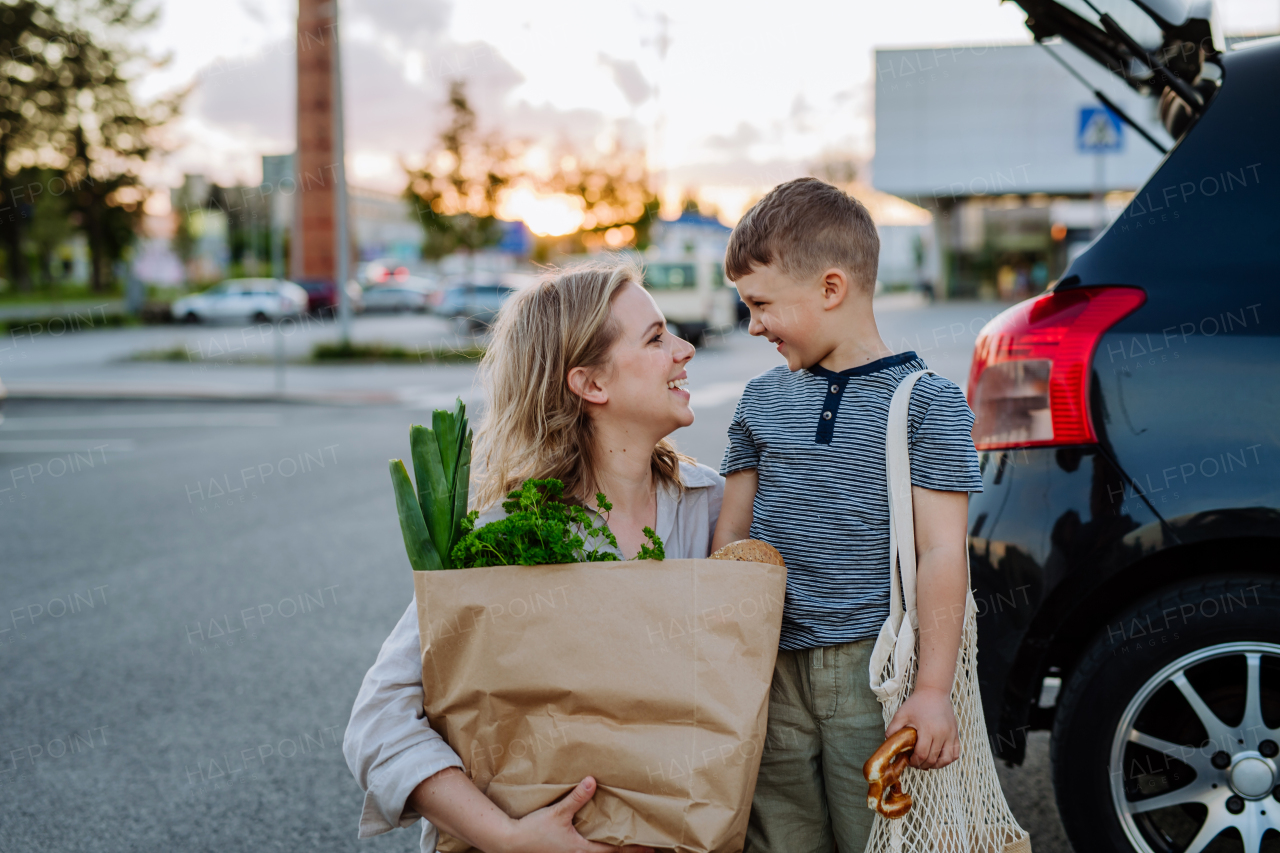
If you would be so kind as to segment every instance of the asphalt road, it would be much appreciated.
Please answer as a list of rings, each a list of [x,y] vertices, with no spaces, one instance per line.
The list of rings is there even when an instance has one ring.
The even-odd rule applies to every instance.
[[[413,593],[386,473],[386,459],[407,453],[407,426],[425,414],[413,409],[457,392],[476,399],[468,368],[423,366],[384,381],[412,383],[419,395],[394,405],[327,406],[275,403],[11,399],[0,427],[0,759],[0,849],[7,851],[114,851],[417,850],[417,832],[407,829],[357,843],[361,796],[339,749],[359,681]],[[734,335],[701,351],[689,367],[697,424],[675,436],[682,449],[715,466],[723,450],[725,429],[744,381],[779,361],[766,343]],[[963,384],[975,333],[999,306],[956,303],[913,310],[887,304],[879,310],[883,336],[896,350],[915,349],[942,373]],[[1045,739],[1034,735],[1027,766],[1001,771],[1008,795],[1039,853],[1067,850],[1051,799]],[[48,381],[75,379],[80,361],[57,370],[50,359],[42,368]],[[83,352],[119,347],[83,337],[75,345]],[[189,365],[151,365],[152,370],[189,371]],[[236,387],[235,367],[218,381]]]

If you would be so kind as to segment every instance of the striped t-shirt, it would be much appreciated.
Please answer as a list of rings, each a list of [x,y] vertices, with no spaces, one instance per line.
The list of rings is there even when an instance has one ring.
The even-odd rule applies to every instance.
[[[818,366],[793,372],[781,365],[749,381],[732,422],[721,474],[756,468],[759,480],[750,535],[778,548],[789,571],[779,647],[787,651],[839,644],[876,636],[889,612],[889,516],[885,448],[888,411],[895,388],[904,377],[926,367],[914,352],[905,352],[837,373]],[[938,490],[980,492],[982,488],[977,456],[970,434],[974,418],[959,387],[938,375],[924,375],[914,387],[907,421],[913,485]]]

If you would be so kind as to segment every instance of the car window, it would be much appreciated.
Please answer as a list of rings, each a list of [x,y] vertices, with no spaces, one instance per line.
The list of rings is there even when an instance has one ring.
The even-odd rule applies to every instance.
[[[645,285],[651,289],[662,290],[692,289],[696,284],[695,268],[693,264],[653,264],[645,270]]]

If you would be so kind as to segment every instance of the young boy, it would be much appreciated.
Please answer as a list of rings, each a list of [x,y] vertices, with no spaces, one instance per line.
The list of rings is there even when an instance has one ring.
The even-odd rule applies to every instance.
[[[751,312],[750,333],[773,342],[787,362],[750,381],[736,411],[721,472],[728,480],[712,548],[746,537],[762,539],[780,550],[789,568],[779,651],[770,697],[768,731],[744,849],[796,853],[864,850],[872,823],[861,766],[886,736],[909,724],[919,732],[912,765],[925,770],[945,766],[958,756],[957,726],[950,701],[967,585],[966,540],[967,492],[982,490],[977,458],[970,435],[974,417],[958,387],[937,375],[924,375],[913,390],[908,421],[918,573],[919,669],[913,693],[886,729],[869,681],[869,658],[877,635],[889,612],[889,522],[885,446],[889,402],[900,380],[926,365],[913,351],[895,355],[879,336],[871,307],[880,243],[867,209],[840,189],[807,177],[776,186],[747,213],[732,232],[726,255],[726,272]]]

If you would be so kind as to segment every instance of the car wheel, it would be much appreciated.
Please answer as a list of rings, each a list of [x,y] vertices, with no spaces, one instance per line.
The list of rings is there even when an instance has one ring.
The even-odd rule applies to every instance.
[[[201,321],[199,315],[194,312],[188,311],[183,317],[183,322],[187,324],[197,324]]]
[[[1144,601],[1110,622],[1071,676],[1057,708],[1051,745],[1056,798],[1065,827],[1075,850],[1153,853],[1195,853],[1233,850],[1254,853],[1274,846],[1280,829],[1280,581],[1243,577],[1180,584]]]
[[[259,311],[253,315],[251,319],[254,324],[270,324],[272,319],[264,312]]]

